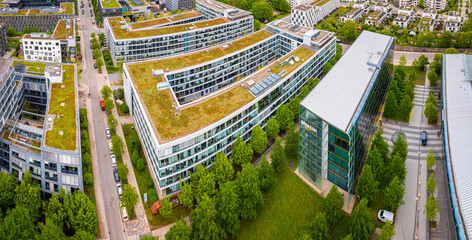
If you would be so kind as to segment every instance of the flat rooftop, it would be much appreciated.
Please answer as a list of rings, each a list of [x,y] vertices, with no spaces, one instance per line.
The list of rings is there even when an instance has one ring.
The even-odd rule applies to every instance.
[[[181,14],[168,16],[160,17],[155,19],[137,22],[130,23],[128,24],[131,28],[132,29],[138,29],[152,27],[157,26],[168,23],[175,22],[195,17],[203,15],[201,13],[194,11],[191,12],[183,13]]]
[[[136,82],[136,76],[132,71],[147,69],[151,67],[144,62],[140,63],[127,64],[123,65],[130,70],[130,74],[141,100],[145,106],[145,110],[149,118],[153,123],[153,128],[161,144],[184,136],[197,131],[207,126],[220,120],[254,100],[255,96],[250,93],[249,88],[243,88],[240,83],[252,80],[259,82],[263,80],[271,74],[285,72],[285,76],[300,66],[305,61],[299,61],[293,65],[287,64],[281,67],[279,63],[283,62],[285,58],[273,62],[267,67],[225,88],[221,89],[204,99],[198,100],[176,111],[175,99],[173,97],[171,88],[164,90],[157,90],[156,83],[164,81],[162,77],[157,78],[150,76],[144,81],[140,79]],[[308,59],[316,52],[301,46],[286,57],[293,56],[302,59]],[[270,72],[266,69],[271,68]]]
[[[70,14],[74,14],[74,3],[69,2],[71,3],[61,3],[61,7],[60,8],[54,7],[44,7],[37,9],[38,8],[33,9],[25,8],[20,9],[16,8],[10,8],[5,5],[0,5],[0,16],[22,16],[43,15],[51,15]]]
[[[127,39],[149,37],[169,34],[180,33],[185,32],[207,27],[224,24],[230,22],[227,18],[220,18],[209,20],[192,23],[173,26],[158,28],[137,30],[127,29],[129,26],[122,17],[115,17],[113,18],[107,18],[111,26],[113,34],[116,39]]]
[[[60,20],[56,26],[56,27],[52,35],[51,35],[44,33],[37,33],[26,34],[22,37],[24,38],[31,39],[39,39],[64,40],[72,38],[75,36],[75,31],[74,20]]]
[[[287,32],[291,34],[293,34],[301,38],[303,38],[303,36],[304,34],[312,29],[307,27],[301,26],[282,20],[277,20],[270,23],[269,24],[274,27]],[[328,32],[320,31],[320,35],[322,34],[321,32],[326,33]]]
[[[121,7],[117,0],[100,0],[101,3],[103,8],[121,8]]]
[[[311,92],[307,96],[301,103],[301,105],[330,124],[343,131],[347,132],[351,124],[351,122],[375,74],[375,67],[371,66],[379,64],[381,60],[387,53],[389,44],[393,42],[393,38],[388,36],[367,31],[363,31],[357,39],[341,58]]]
[[[451,163],[456,195],[457,196],[464,227],[467,235],[472,237],[472,196],[471,191],[472,175],[470,174],[472,170],[472,162],[470,158],[472,151],[471,145],[472,139],[472,56],[461,54],[448,54],[443,56],[444,60],[444,88],[445,96],[444,100],[445,106],[445,118],[447,122],[447,136],[450,159]]]
[[[317,0],[311,3],[310,4],[310,5],[314,5],[322,7],[320,6],[322,6],[328,2],[332,0]]]
[[[235,10],[233,11],[229,11],[228,14],[229,16],[234,17],[242,16],[247,15],[251,15],[251,13],[247,11],[240,9],[234,7],[223,3],[211,0],[196,0],[196,2],[197,2],[210,8],[211,8],[217,12],[223,13],[222,12],[230,10]]]

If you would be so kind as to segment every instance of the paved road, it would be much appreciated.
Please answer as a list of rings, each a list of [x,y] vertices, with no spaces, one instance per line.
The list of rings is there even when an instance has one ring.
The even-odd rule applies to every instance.
[[[93,114],[89,114],[92,118],[95,140],[90,143],[95,145],[97,155],[99,174],[100,184],[102,192],[102,196],[105,209],[105,216],[98,216],[106,218],[109,233],[101,233],[102,238],[115,240],[126,239],[123,224],[119,207],[119,200],[113,175],[113,169],[110,156],[108,149],[108,141],[104,130],[106,127],[106,113],[102,111],[99,105],[100,97],[99,91],[104,83],[106,74],[98,74],[98,71],[93,67],[94,61],[92,57],[92,52],[89,39],[92,32],[99,33],[98,27],[92,24],[88,2],[85,2],[85,15],[81,15],[81,9],[79,17],[81,19],[80,23],[83,24],[83,30],[79,31],[81,35],[81,46],[84,62],[83,61],[84,70],[82,74],[81,82],[86,84],[89,88],[91,108],[87,109]]]

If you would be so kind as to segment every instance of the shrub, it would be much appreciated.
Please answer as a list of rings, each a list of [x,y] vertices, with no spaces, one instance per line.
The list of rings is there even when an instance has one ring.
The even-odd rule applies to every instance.
[[[151,177],[149,176],[147,176],[146,179],[146,186],[150,188],[153,187],[153,181]]]
[[[152,204],[158,200],[157,194],[154,188],[152,188],[148,190],[148,203],[151,204]]]
[[[92,174],[90,173],[85,173],[84,176],[84,183],[89,186],[91,186],[93,182]]]
[[[140,158],[137,162],[137,170],[139,171],[143,171],[145,168],[145,163],[144,159]]]
[[[121,109],[124,113],[128,113],[129,111],[129,107],[125,104],[127,103],[123,103],[120,107]]]
[[[139,154],[137,150],[135,149],[132,154],[131,159],[132,164],[135,168],[137,166],[137,162],[139,158]]]

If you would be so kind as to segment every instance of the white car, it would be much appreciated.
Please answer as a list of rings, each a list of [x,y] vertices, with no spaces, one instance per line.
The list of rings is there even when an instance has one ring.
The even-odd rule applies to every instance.
[[[106,135],[109,140],[111,137],[111,132],[109,128],[104,129],[106,130]]]
[[[117,187],[117,191],[119,196],[119,198],[121,198],[122,190],[122,185],[121,184],[117,184],[116,187]]]
[[[112,148],[113,150],[113,145],[111,139],[108,143],[109,145],[109,149],[110,153],[113,153]]]
[[[112,166],[115,167],[117,166],[116,158],[115,155],[111,155]]]
[[[384,210],[380,210],[378,213],[378,218],[381,222],[386,223],[386,221],[390,221],[393,225],[394,219],[394,213]]]

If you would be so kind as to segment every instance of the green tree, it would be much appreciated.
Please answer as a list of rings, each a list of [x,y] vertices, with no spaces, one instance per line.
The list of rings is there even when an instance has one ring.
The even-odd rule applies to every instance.
[[[444,48],[448,48],[452,46],[453,34],[449,31],[444,31],[442,35],[439,36],[438,43],[439,47]]]
[[[365,163],[371,166],[373,174],[374,174],[376,181],[380,181],[382,176],[383,176],[385,168],[384,165],[384,161],[381,154],[380,153],[377,149],[373,144],[365,161]]]
[[[405,140],[403,136],[398,136],[396,140],[393,144],[392,151],[392,156],[398,153],[402,160],[405,161],[408,153],[408,145]]]
[[[139,201],[139,196],[135,187],[129,184],[124,184],[123,186],[123,190],[121,195],[120,204],[125,207],[126,207],[129,212],[134,212],[134,210]]]
[[[167,218],[172,214],[172,203],[170,201],[169,197],[165,197],[162,201],[161,203],[160,214],[162,217]]]
[[[337,186],[333,185],[330,190],[324,202],[324,210],[326,214],[326,218],[330,226],[336,226],[336,224],[338,224],[342,217],[343,213],[342,209],[344,204],[343,196],[342,195],[338,190]]]
[[[354,40],[356,39],[358,35],[357,30],[357,23],[351,20],[349,20],[345,22],[341,29],[341,33],[342,32],[345,39],[350,40]]]
[[[279,131],[280,133],[279,125],[277,122],[277,120],[275,118],[271,117],[267,122],[266,127],[265,125],[265,130],[267,134],[267,136],[273,139],[275,139],[278,135]]]
[[[112,145],[112,150],[114,154],[118,156],[122,156],[124,149],[124,145],[123,141],[121,137],[117,135],[113,135],[111,139]]]
[[[398,177],[399,176],[395,176],[385,189],[384,192],[385,196],[384,200],[384,204],[388,209],[393,211],[394,212],[397,210],[400,205],[404,204],[403,197],[405,193],[405,189],[402,182]]]
[[[430,46],[434,43],[435,39],[434,33],[433,33],[429,31],[421,31],[417,36],[417,44],[418,46],[427,47],[432,47]]]
[[[168,240],[190,240],[191,238],[191,231],[190,226],[186,224],[185,220],[181,219],[183,220],[178,221],[175,225],[171,227],[167,233],[165,235],[165,239]]]
[[[430,195],[427,201],[425,206],[426,214],[427,218],[431,221],[435,220],[436,216],[439,211],[439,210],[436,199],[435,199],[433,195]]]
[[[286,0],[271,0],[272,5],[274,8],[283,12],[290,12],[291,10],[291,8],[289,4]]]
[[[287,131],[293,122],[294,118],[292,111],[290,109],[287,104],[282,104],[276,111],[276,118],[278,124],[279,122],[280,130]]]
[[[5,210],[6,209],[14,207],[15,191],[16,186],[17,188],[18,183],[14,176],[6,173],[4,172],[0,172],[0,208]]]
[[[243,163],[248,163],[252,160],[253,152],[252,148],[243,141],[239,135],[238,135],[231,153],[231,155],[233,159],[235,164],[240,165],[245,164]]]
[[[330,231],[325,214],[323,213],[318,213],[315,217],[312,224],[312,239],[315,240],[327,240],[331,239]]]
[[[386,223],[382,226],[378,240],[389,240],[394,236],[396,235],[394,228],[394,227],[391,221],[386,221]]]
[[[150,188],[148,191],[148,203],[151,204],[156,203],[154,202],[158,201],[158,198],[156,190],[154,188]]]
[[[216,215],[215,220],[225,233],[229,233],[232,237],[232,238],[237,239],[240,226],[239,213],[240,215],[240,200],[237,192],[236,191],[236,186],[235,182],[231,181],[225,183],[221,185],[220,190],[217,196],[215,205],[216,211]]]
[[[108,114],[110,114],[112,110],[115,106],[112,100],[110,99],[106,99],[104,102],[104,107]]]
[[[83,230],[93,234],[97,234],[98,217],[95,205],[87,196],[79,191],[75,191],[74,193],[66,196],[64,202],[64,206],[67,212],[66,225],[68,229],[71,229],[76,232],[80,230]]]
[[[255,19],[262,20],[266,20],[270,21],[272,19],[273,13],[273,8],[269,6],[269,5],[267,2],[263,1],[255,1],[257,2],[253,3],[251,11]]]
[[[231,180],[232,179],[234,174],[234,170],[232,164],[232,159],[227,157],[226,153],[223,151],[216,154],[215,162],[214,162],[211,167],[211,171],[215,174],[216,181],[220,186],[224,183]]]
[[[158,238],[159,237],[150,235],[146,235],[142,237],[141,236],[140,240],[158,240]],[[151,13],[150,15],[152,15]]]
[[[2,236],[2,239],[14,240],[19,239],[35,239],[35,237],[38,233],[35,225],[35,221],[33,216],[31,216],[31,212],[26,206],[22,205],[17,205],[12,210],[8,210],[6,216],[3,221],[3,224],[0,225],[0,236]]]
[[[183,205],[188,208],[192,208],[193,206],[194,199],[193,194],[193,190],[190,184],[189,184],[185,181],[180,181],[179,185],[181,190],[181,193],[179,194],[179,198]]]
[[[434,124],[436,124],[437,120],[438,114],[436,106],[432,103],[427,103],[424,111],[424,115],[428,118],[429,123]]]
[[[359,204],[353,211],[351,220],[350,225],[350,231],[352,235],[352,239],[360,240],[369,239],[370,239],[371,233],[373,226],[372,220],[371,218],[371,214],[367,207],[368,201],[367,199],[361,199],[360,203]]]
[[[426,66],[427,65],[429,60],[428,57],[427,58],[424,54],[422,55],[418,58],[419,68],[420,71],[424,71]]]
[[[391,163],[390,163],[386,172],[387,177],[389,180],[390,182],[396,176],[403,182],[405,178],[406,174],[405,161],[397,152],[397,154],[393,154],[391,159]]]
[[[425,102],[426,103],[431,103],[435,106],[437,106],[437,99],[435,97],[433,92],[430,92],[430,93]]]
[[[244,220],[255,219],[257,215],[257,211],[262,204],[263,200],[263,195],[260,189],[258,172],[254,168],[250,163],[246,163],[242,165],[242,170],[237,174],[237,178],[236,183],[238,195],[240,196],[241,202],[240,208],[241,212],[241,218]]]
[[[108,115],[107,120],[107,121],[108,126],[113,133],[114,131],[115,133],[116,129],[118,123],[116,119],[113,115]]]
[[[12,37],[16,35],[17,34],[15,28],[13,28],[10,24],[9,27],[7,29],[7,35],[8,37]]]
[[[284,149],[280,138],[277,138],[274,146],[272,149],[270,157],[271,159],[272,165],[276,173],[281,173],[285,165],[284,164],[286,157]]]
[[[433,195],[436,190],[436,182],[434,177],[434,173],[430,173],[432,174],[428,177],[427,185],[426,183],[427,187],[427,189],[430,194]]]
[[[430,149],[429,154],[427,156],[427,160],[426,160],[428,168],[431,169],[433,168],[431,167],[434,167],[436,159],[435,158],[432,152],[432,149]]]
[[[117,168],[118,172],[118,174],[120,178],[123,182],[127,182],[128,174],[129,174],[129,170],[127,164],[122,163],[124,164],[119,164]]]
[[[72,240],[96,240],[96,236],[94,236],[94,234],[88,232],[83,230],[78,230],[71,239]]]
[[[52,221],[47,221],[46,219],[46,224],[40,223],[39,226],[41,233],[38,237],[38,239],[45,240],[64,240],[66,236],[65,235],[61,227],[57,225]]]
[[[261,22],[259,20],[255,19],[254,20],[254,31],[256,31],[260,30],[261,26]]]
[[[212,197],[216,192],[216,181],[215,176],[212,172],[208,172],[208,170],[201,164],[197,166],[196,170],[196,174],[192,174],[191,177],[191,181],[193,186],[194,192],[194,196],[198,204],[200,201],[202,196],[206,194],[210,197]],[[192,177],[194,176],[198,176],[198,181],[194,182],[195,178],[193,180]]]
[[[427,77],[429,79],[431,86],[437,86],[437,83],[439,79],[438,75],[437,75],[435,70],[433,69],[432,69],[428,72]]]
[[[453,48],[449,48],[442,53],[444,54],[457,54],[460,53],[456,50],[458,49]]]
[[[408,120],[411,112],[413,108],[413,104],[411,99],[409,95],[405,95],[401,101],[400,104],[400,113],[405,120]]]
[[[147,176],[146,179],[146,185],[148,188],[152,188],[154,185],[154,183],[151,177],[149,176]]]
[[[406,58],[404,54],[402,54],[401,58],[400,56],[399,64],[400,66],[404,66],[408,63],[407,62]]]
[[[31,31],[29,27],[27,26],[25,26],[23,30],[23,34],[27,34],[31,33]]]
[[[135,167],[137,166],[137,162],[139,159],[140,158],[139,153],[136,149],[134,149],[131,156],[131,161],[133,166]]]
[[[268,142],[267,135],[262,129],[260,125],[256,125],[252,130],[251,134],[250,141],[252,148],[256,153],[261,154],[267,147]]]
[[[290,99],[289,102],[289,107],[292,112],[295,119],[298,119],[299,117],[299,106],[302,99],[301,96],[298,96],[293,99]]]
[[[67,212],[60,199],[59,194],[56,193],[55,192],[49,200],[49,204],[46,205],[44,213],[46,221],[51,221],[53,224],[62,228],[64,224],[64,220],[65,220],[67,216]]]
[[[287,136],[285,142],[285,152],[287,157],[291,159],[297,159],[298,155],[299,134],[299,132],[294,130],[294,125],[292,124],[290,128],[287,131]]]
[[[265,156],[264,154],[261,159],[261,161],[257,169],[258,174],[259,178],[260,188],[263,193],[266,193],[271,187],[275,182],[275,171],[272,165],[270,165]]]
[[[40,190],[41,190],[40,186],[33,185],[32,180],[32,174],[27,170],[23,175],[21,184],[15,187],[15,196],[14,200],[15,206],[21,206],[25,208],[30,211],[30,215],[33,221],[37,221],[40,217],[42,213],[42,204],[40,194]]]
[[[397,110],[397,101],[395,93],[391,91],[389,91],[386,99],[384,112],[387,117],[392,116],[394,116]]]
[[[139,158],[137,162],[137,166],[136,168],[139,172],[143,171],[146,167],[145,160],[143,158]]]
[[[93,177],[91,173],[89,172],[88,172],[84,174],[83,182],[88,186],[91,186],[93,183]]]
[[[360,175],[358,179],[358,183],[356,187],[356,194],[366,199],[371,203],[375,200],[377,196],[379,191],[378,187],[380,183],[376,180],[371,168],[368,164],[365,164],[363,168],[362,174]]]
[[[191,222],[193,239],[203,239],[207,240],[214,239],[221,239],[222,231],[216,222],[214,217],[216,213],[215,205],[212,199],[208,195],[204,194],[201,198],[201,200],[197,206],[197,207],[192,213],[192,220]]]
[[[324,65],[322,70],[322,74],[325,75],[330,71],[333,66],[329,61],[328,63],[327,63]]]
[[[382,130],[378,130],[375,134],[374,138],[372,142],[372,148],[374,145],[376,149],[377,149],[384,161],[385,164],[388,157],[389,151],[389,146],[385,139],[382,135],[383,135],[383,131]]]
[[[436,74],[440,74],[442,69],[442,54],[440,53],[436,53],[434,57],[432,62],[431,62],[429,66],[432,71],[434,69],[436,72]]]
[[[31,31],[32,32],[39,32],[38,28],[36,26],[32,26]]]

